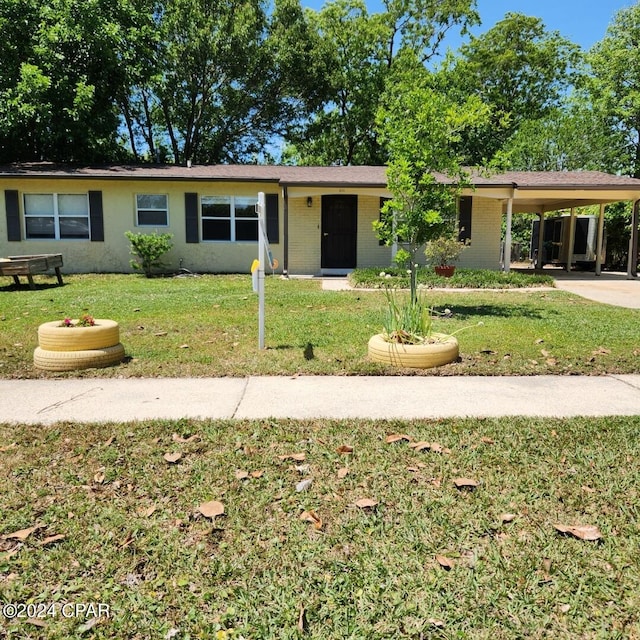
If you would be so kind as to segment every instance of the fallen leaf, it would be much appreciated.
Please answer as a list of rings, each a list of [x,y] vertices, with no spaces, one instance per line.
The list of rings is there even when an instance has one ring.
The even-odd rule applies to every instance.
[[[543,357],[548,358],[551,356],[550,352],[545,349],[541,349],[540,353],[541,353]]]
[[[358,500],[354,503],[356,507],[363,509],[367,509],[375,507],[379,503],[375,499],[363,498]]]
[[[173,441],[177,443],[189,443],[195,441],[201,440],[200,436],[194,434],[186,438],[183,437],[176,433],[173,433],[172,438]]]
[[[235,474],[235,478],[239,480],[247,479],[249,477],[249,473],[243,470],[236,470]]]
[[[26,623],[42,628],[46,627],[46,623],[44,620],[37,618],[27,618],[25,621]]]
[[[468,488],[472,489],[479,486],[479,482],[473,479],[467,478],[458,478],[453,481],[455,486],[459,489]]]
[[[178,347],[181,349],[188,349],[189,347],[189,345],[187,344],[183,344]]]
[[[17,447],[17,443],[15,442],[14,442],[9,445],[1,447],[0,448],[0,452],[5,452]]]
[[[591,353],[594,355],[607,355],[611,353],[611,350],[607,349],[603,347],[599,347],[599,348]]]
[[[560,611],[563,613],[567,613],[570,610],[571,606],[569,604],[565,604],[560,607]]]
[[[279,459],[283,461],[290,459],[296,461],[300,461],[298,462],[304,461],[306,457],[305,453],[302,452],[300,453],[287,454],[278,456]]]
[[[306,616],[304,607],[301,603],[298,619],[297,627],[299,631],[304,633],[306,625]]]
[[[424,441],[420,441],[418,442],[409,444],[409,447],[413,448],[416,451],[420,451],[431,448],[431,443],[429,442]]]
[[[94,617],[88,620],[77,628],[76,633],[81,635],[86,633],[89,631],[100,622],[99,618]]]
[[[177,462],[182,458],[182,454],[179,452],[175,452],[173,453],[165,453],[163,457],[166,462],[173,464]]]
[[[512,522],[517,516],[516,515],[516,514],[509,513],[505,513],[500,516],[500,519],[503,524]]]
[[[431,625],[440,628],[445,626],[443,621],[441,620],[436,619],[432,618],[430,618],[426,621]]]
[[[535,340],[535,344],[540,344],[544,343],[544,339],[540,339],[540,338]]]
[[[486,437],[482,437],[481,440],[484,444],[494,444],[495,442],[492,438]]]
[[[412,438],[406,434],[391,434],[386,437],[386,443],[391,444],[400,441],[404,441],[411,442]]]
[[[323,525],[322,521],[315,511],[305,511],[301,513],[300,518],[302,520],[312,523],[315,530],[321,530]]]
[[[310,477],[301,481],[296,484],[296,490],[297,492],[301,492],[307,490],[311,485],[313,481]]]
[[[167,334],[167,332],[165,331],[161,331],[159,332],[155,332],[154,335],[158,337],[166,336]]]
[[[558,362],[557,359],[553,358],[549,358],[546,360],[546,364],[553,366],[557,365]]]
[[[297,472],[303,475],[309,474],[310,470],[310,465],[308,464],[303,464],[301,465],[297,465],[294,467]]]
[[[555,529],[562,533],[569,534],[579,539],[587,541],[596,541],[602,538],[602,534],[596,526],[590,525],[584,525],[570,526],[559,524],[554,525]]]
[[[44,546],[62,540],[64,540],[66,536],[63,534],[56,534],[58,535],[53,535],[46,538],[39,542],[39,546]]]
[[[264,470],[255,470],[250,473],[251,477],[255,479],[262,477],[264,474]]]
[[[453,560],[443,555],[436,554],[435,558],[439,565],[444,569],[449,570],[453,568],[455,564]]]
[[[344,478],[348,475],[349,471],[349,469],[344,467],[342,468],[340,468],[337,472],[337,476],[339,479],[343,479]]]
[[[353,453],[353,447],[349,445],[341,445],[336,449],[337,453],[342,454],[349,454]]]
[[[95,473],[93,478],[94,482],[98,484],[102,484],[104,482],[105,478],[105,474],[103,471],[99,471]]]
[[[29,536],[37,530],[44,527],[44,525],[35,525],[35,526],[8,534],[2,536],[3,539],[16,539],[22,541],[26,540]]]
[[[115,435],[112,435],[104,444],[105,447],[110,446],[115,440]]]
[[[223,503],[215,500],[204,503],[199,506],[197,510],[204,516],[208,518],[213,519],[218,516],[223,515],[225,511]]]
[[[158,508],[154,505],[150,505],[150,506],[142,508],[140,508],[137,512],[139,516],[146,518],[150,517],[156,510]]]

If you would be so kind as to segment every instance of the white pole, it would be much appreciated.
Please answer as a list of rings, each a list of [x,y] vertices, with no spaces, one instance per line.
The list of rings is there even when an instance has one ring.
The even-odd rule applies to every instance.
[[[597,230],[596,255],[596,260],[595,275],[600,277],[601,273],[603,252],[604,228],[604,220],[605,206],[602,202],[600,206]]]
[[[258,286],[259,308],[258,320],[259,326],[259,349],[265,349],[265,266],[265,240],[264,236],[265,200],[265,196],[264,192],[259,192],[258,197],[258,204],[257,208],[258,218]]]

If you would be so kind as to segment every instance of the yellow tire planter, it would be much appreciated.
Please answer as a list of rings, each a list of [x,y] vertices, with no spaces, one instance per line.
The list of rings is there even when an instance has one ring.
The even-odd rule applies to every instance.
[[[368,355],[374,361],[399,367],[420,368],[428,368],[440,366],[455,361],[459,355],[459,347],[457,339],[453,336],[436,333],[431,336],[433,341],[416,345],[395,343],[386,341],[381,333],[371,337],[368,344]]]
[[[101,349],[117,345],[120,341],[119,326],[116,321],[105,319],[96,319],[94,326],[74,326],[70,327],[62,326],[60,321],[48,322],[40,325],[38,329],[38,343],[41,349],[62,352]]]
[[[51,371],[69,371],[81,369],[106,367],[120,363],[125,357],[124,345],[120,344],[100,349],[69,351],[56,351],[48,350],[37,347],[34,352],[34,365],[41,369]]]

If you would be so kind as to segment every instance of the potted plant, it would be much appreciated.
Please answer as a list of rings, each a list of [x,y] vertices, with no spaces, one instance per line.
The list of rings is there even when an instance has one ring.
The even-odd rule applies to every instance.
[[[455,271],[455,265],[452,263],[457,261],[462,251],[466,248],[467,244],[463,241],[458,240],[454,235],[443,235],[428,242],[427,243],[424,252],[428,262],[433,265],[436,274],[446,277],[451,277]]]

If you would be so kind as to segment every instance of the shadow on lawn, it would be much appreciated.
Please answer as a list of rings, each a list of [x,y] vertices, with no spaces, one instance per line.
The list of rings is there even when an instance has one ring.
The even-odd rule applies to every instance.
[[[453,317],[457,319],[467,319],[487,317],[501,317],[508,318],[515,317],[535,319],[545,319],[549,315],[543,310],[524,305],[515,305],[511,303],[508,305],[458,305],[453,304],[449,307],[453,313]]]

